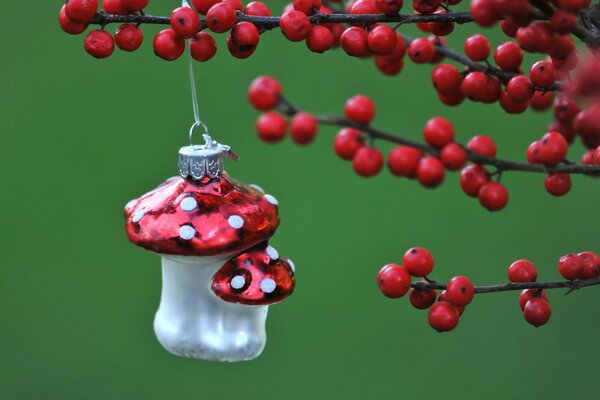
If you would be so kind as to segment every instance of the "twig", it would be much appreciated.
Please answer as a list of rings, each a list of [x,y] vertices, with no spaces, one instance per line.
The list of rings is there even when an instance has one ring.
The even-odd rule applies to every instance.
[[[518,171],[542,173],[546,174],[551,173],[580,174],[596,174],[600,173],[600,165],[587,165],[575,163],[571,163],[554,166],[549,166],[538,164],[530,164],[484,156],[473,152],[463,146],[467,154],[468,158],[471,162],[483,165],[493,166],[502,171]],[[337,115],[318,115],[314,117],[322,124],[333,125],[344,127],[351,127],[361,131],[373,138],[397,144],[404,145],[416,148],[436,157],[440,157],[440,150],[415,141],[379,130],[368,125],[360,124]],[[278,107],[281,112],[290,116],[302,111],[284,98],[281,98]]]
[[[475,286],[475,293],[488,293],[517,290],[530,289],[552,289],[565,288],[569,289],[569,293],[574,290],[591,286],[600,285],[600,277],[596,278],[568,281],[529,282],[517,283],[508,283],[495,285]],[[446,284],[428,280],[430,281],[417,282],[412,284],[411,287],[422,290],[434,289],[445,290],[446,288]]]

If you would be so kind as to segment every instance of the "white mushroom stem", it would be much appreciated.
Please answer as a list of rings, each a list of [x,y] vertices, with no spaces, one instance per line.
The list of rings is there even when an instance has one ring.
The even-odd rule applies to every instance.
[[[163,284],[160,305],[155,317],[154,324],[155,333],[162,346],[170,352],[180,356],[210,360],[227,361],[240,361],[253,359],[261,354],[266,342],[265,323],[269,306],[252,306],[226,302],[217,297],[210,288],[211,279],[218,269],[228,261],[233,254],[208,257],[190,257],[162,255],[162,274]]]

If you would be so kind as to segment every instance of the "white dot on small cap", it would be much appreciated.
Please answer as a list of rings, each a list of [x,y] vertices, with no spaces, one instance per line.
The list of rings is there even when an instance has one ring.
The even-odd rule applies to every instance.
[[[232,229],[239,229],[243,227],[244,223],[244,222],[243,218],[237,215],[233,215],[229,217],[228,222]]]
[[[132,221],[133,223],[137,223],[138,222],[143,218],[145,214],[145,210],[138,210],[133,216]]]
[[[263,188],[255,184],[251,184],[250,187],[262,193],[264,193],[264,192]]]
[[[260,284],[261,291],[265,293],[272,293],[276,288],[276,283],[273,279],[269,278],[265,279],[263,279]]]
[[[266,194],[264,197],[269,203],[274,205],[277,206],[278,204],[278,203],[277,199],[273,196],[269,194]]]
[[[287,261],[291,268],[292,272],[296,273],[295,272],[296,268],[295,269],[295,265],[291,259],[287,259]]]
[[[187,197],[181,201],[180,206],[182,210],[186,211],[190,211],[194,210],[197,206],[197,201],[192,197]]]
[[[195,236],[196,232],[194,228],[192,226],[188,225],[184,225],[179,228],[179,235],[181,239],[185,240],[189,240],[193,238]]]
[[[279,254],[276,249],[271,246],[266,247],[266,251],[268,255],[272,260],[276,260],[279,258]]]
[[[244,287],[246,283],[246,281],[244,277],[240,275],[235,275],[237,276],[234,276],[230,283],[230,286],[234,289],[240,289]]]

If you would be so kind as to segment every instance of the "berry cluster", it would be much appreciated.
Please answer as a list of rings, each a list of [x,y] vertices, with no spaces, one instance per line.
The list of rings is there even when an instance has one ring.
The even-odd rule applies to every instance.
[[[499,180],[503,169],[492,163],[497,169],[491,173],[485,165],[496,160],[497,148],[493,139],[485,135],[475,135],[464,145],[455,141],[455,129],[450,121],[442,117],[432,117],[424,126],[422,136],[426,144],[401,144],[391,149],[387,156],[387,166],[392,175],[417,180],[424,188],[435,188],[443,183],[447,171],[461,170],[458,181],[462,190],[468,196],[478,198],[481,205],[490,211],[499,211],[508,204],[509,191]],[[264,112],[258,119],[256,126],[258,135],[264,142],[273,143],[281,141],[289,130],[294,141],[302,146],[313,142],[319,127],[319,119],[310,113],[300,111],[289,105],[282,97],[282,86],[274,77],[260,76],[251,83],[248,93],[248,99],[255,108]],[[338,132],[333,142],[334,151],[342,160],[351,160],[355,172],[362,177],[372,177],[381,172],[386,162],[383,153],[374,145],[369,125],[376,114],[375,103],[366,95],[356,95],[347,100],[344,109],[345,118],[332,120],[345,127]],[[527,151],[527,158],[530,164],[539,164],[546,168],[566,163],[568,142],[560,132],[552,131],[530,145]],[[544,182],[545,191],[554,196],[564,196],[571,188],[570,174],[550,172]],[[600,150],[594,149],[585,154],[590,164],[600,164]],[[288,123],[285,115],[272,109],[278,108],[292,117]],[[324,123],[331,123],[331,118],[320,118]],[[466,166],[469,160],[475,163]]]
[[[428,250],[418,247],[412,247],[403,255],[403,265],[389,264],[382,267],[377,276],[377,283],[381,292],[386,296],[392,298],[404,297],[407,293],[412,306],[418,309],[429,309],[428,320],[431,327],[439,332],[451,331],[455,328],[466,307],[472,300],[475,293],[494,292],[506,290],[522,290],[519,296],[519,304],[527,322],[537,327],[546,324],[552,315],[545,288],[579,288],[573,280],[587,280],[591,284],[599,284],[598,279],[600,275],[600,257],[593,252],[584,252],[577,254],[571,254],[561,257],[558,263],[559,273],[568,281],[564,282],[537,282],[537,270],[534,264],[527,260],[517,260],[508,267],[509,284],[483,287],[474,287],[470,279],[464,276],[456,276],[444,285],[428,279],[428,275],[433,271],[434,259]],[[420,281],[412,284],[412,277],[424,278]],[[437,289],[443,289],[438,297]]]

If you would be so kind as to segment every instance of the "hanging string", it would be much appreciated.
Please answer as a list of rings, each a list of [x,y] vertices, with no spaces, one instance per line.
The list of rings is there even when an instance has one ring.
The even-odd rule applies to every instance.
[[[190,53],[189,60],[189,70],[191,89],[192,98],[192,102],[194,117],[194,123],[191,127],[189,133],[190,146],[194,146],[193,141],[193,133],[194,129],[198,126],[202,127],[204,131],[204,137],[206,144],[212,142],[212,138],[211,138],[206,125],[200,118],[199,106],[198,101],[197,92],[194,69],[193,63],[193,59]]]
[[[194,68],[194,61],[191,55],[191,52],[187,52],[189,53],[189,73],[191,89],[193,111],[194,115],[194,123],[191,127],[189,132],[189,136],[190,146],[194,146],[193,141],[193,133],[194,129],[198,126],[202,127],[204,131],[203,137],[205,141],[205,145],[212,144],[213,140],[209,133],[206,125],[200,118],[199,106],[198,101],[196,84]],[[182,0],[182,6],[185,7],[190,7],[190,6],[187,0]]]

